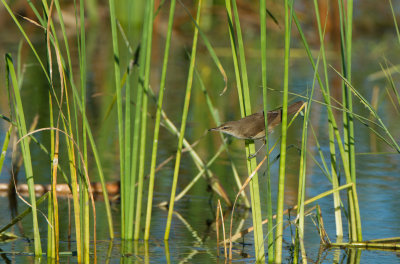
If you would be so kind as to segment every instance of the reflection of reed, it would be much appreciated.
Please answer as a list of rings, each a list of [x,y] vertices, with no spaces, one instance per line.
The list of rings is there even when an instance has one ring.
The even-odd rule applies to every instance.
[[[186,228],[194,240],[195,241],[194,246],[200,248],[204,249],[211,258],[214,258],[214,254],[211,252],[213,252],[204,241],[207,239],[203,239],[187,220],[180,214],[177,211],[173,211],[173,215],[179,219]],[[190,260],[195,256],[200,253],[200,251],[196,249],[192,249],[190,253],[186,253],[187,255],[184,259],[180,259],[179,263],[190,263]],[[161,207],[159,208],[163,209],[165,208]],[[167,260],[168,262],[168,257]]]

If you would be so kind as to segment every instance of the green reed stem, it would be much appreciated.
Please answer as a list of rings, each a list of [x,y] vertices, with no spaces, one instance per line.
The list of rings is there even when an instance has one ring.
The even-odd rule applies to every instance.
[[[343,108],[349,110],[343,112],[343,122],[344,136],[345,150],[347,150],[349,157],[350,167],[350,171],[351,177],[353,182],[356,183],[356,174],[355,157],[354,130],[353,113],[352,95],[351,90],[344,82],[343,87]],[[344,58],[342,56],[343,65],[346,64],[343,71],[345,76],[347,80],[351,83],[352,58],[352,43],[353,9],[353,0],[347,0],[347,19],[343,22],[345,22],[345,46],[346,50]],[[341,26],[341,31],[343,28]]]
[[[51,250],[46,253],[49,254],[58,261],[59,259],[59,225],[58,202],[55,190],[53,187],[50,193],[54,193],[54,195],[50,194],[49,201],[49,207],[48,217],[53,225],[50,228],[48,236],[51,236],[48,242],[48,247]],[[55,144],[55,131],[51,129],[50,134],[50,159],[52,164],[51,177],[51,181],[52,187],[56,185],[57,179],[57,170],[55,165],[56,151],[58,154],[58,149],[55,148],[60,146]],[[52,96],[50,88],[48,91],[49,109],[49,123],[50,127],[54,127],[54,120],[53,101]],[[59,132],[56,133],[57,141],[59,140]],[[51,63],[47,63],[50,65]]]
[[[352,106],[351,91],[344,80],[342,92],[343,109],[348,109],[350,112],[343,112],[344,153],[347,155],[347,160],[349,168],[350,179],[355,183],[356,178],[355,175],[355,164],[354,141],[354,132],[353,123]],[[347,8],[351,8],[345,11],[343,1],[338,1],[340,20],[341,44],[341,49],[343,73],[345,77],[351,77],[351,54],[348,53],[351,49],[352,19],[353,5],[352,1],[348,1]],[[349,227],[350,229],[349,233],[350,239],[357,241],[357,236],[361,235],[357,227],[358,226],[355,212],[350,208],[350,223]],[[354,207],[354,198],[349,197],[348,201],[349,207]],[[345,18],[345,12],[347,15]],[[352,191],[348,195],[350,196]]]
[[[58,258],[57,257],[56,249],[55,236],[56,236],[54,226],[55,220],[54,222],[53,207],[53,201],[51,196],[51,192],[47,192],[46,195],[50,195],[48,202],[48,209],[47,216],[49,220],[50,224],[47,225],[47,240],[48,238],[47,245],[47,257],[54,259]]]
[[[87,68],[86,61],[86,47],[85,24],[85,2],[80,0],[80,6],[79,10],[80,14],[80,47],[79,51],[80,61],[80,72],[82,107],[82,115],[86,115],[86,82],[87,78],[86,69]],[[82,234],[83,246],[83,258],[85,263],[89,263],[90,244],[90,240],[89,203],[89,199],[87,191],[87,187],[84,183],[84,180],[80,179],[80,188],[79,189],[81,196],[80,196],[82,212],[81,210],[82,226],[83,230]],[[86,127],[84,122],[82,122],[82,142],[84,162],[83,166],[88,166],[88,155],[87,146]],[[77,135],[77,140],[79,137]]]
[[[125,165],[124,177],[121,177],[120,188],[121,201],[124,200],[124,208],[121,207],[121,217],[123,217],[126,224],[124,235],[125,239],[133,239],[133,228],[134,222],[133,218],[134,208],[134,199],[131,201],[131,192],[134,197],[135,191],[135,182],[131,180],[137,175],[131,173],[132,164],[131,163],[132,160],[131,155],[132,153],[131,136],[131,76],[134,69],[133,65],[131,64],[132,60],[128,60],[128,64],[125,71],[122,76],[119,89],[123,90],[124,85],[125,87],[125,95],[124,102],[125,100],[124,121],[124,144],[123,148],[124,154],[124,167]],[[116,22],[120,33],[128,49],[130,55],[133,55],[127,38],[119,21]],[[111,111],[117,98],[116,94],[115,92],[109,110]],[[129,14],[133,11],[129,8],[126,8],[125,13]],[[108,116],[109,112],[105,115]]]
[[[302,259],[303,263],[307,263],[306,254],[304,246],[304,234],[305,230],[304,219],[304,207],[306,187],[306,178],[307,156],[307,150],[308,128],[309,118],[315,85],[316,74],[314,73],[313,87],[306,106],[304,110],[305,113],[303,123],[301,153],[299,169],[299,184],[297,209],[297,213],[299,217],[298,224],[296,231],[296,240],[294,254],[294,263],[299,263],[299,247],[300,247]],[[318,66],[318,60],[317,63]]]
[[[166,40],[165,46],[163,63],[160,84],[158,99],[157,105],[155,125],[154,131],[153,144],[152,155],[150,169],[149,189],[148,194],[148,201],[153,200],[153,194],[155,177],[155,173],[157,157],[157,152],[159,133],[161,118],[161,113],[165,88],[166,77],[167,75],[167,70],[169,54],[171,40],[174,15],[176,3],[176,0],[172,0],[170,6],[168,25]],[[151,213],[151,207],[150,209],[150,215]],[[183,137],[182,132],[181,135]]]
[[[264,113],[268,113],[268,100],[267,77],[267,57],[266,53],[267,49],[267,39],[266,16],[267,9],[266,6],[266,0],[260,0],[260,33],[261,39],[260,41],[261,59],[262,89],[263,89],[263,105]],[[272,198],[271,183],[270,164],[270,159],[268,154],[266,162],[267,166],[266,170],[267,180],[266,179],[267,187],[267,218],[269,219],[268,224],[268,263],[273,263],[274,259],[274,238],[273,225]],[[268,132],[265,135],[265,145],[268,152],[269,149],[269,141]],[[268,116],[264,114],[265,122],[265,127],[268,128]]]
[[[80,47],[79,51],[80,61],[80,79],[81,85],[82,115],[86,115],[86,82],[87,78],[86,69],[87,68],[86,63],[86,49],[85,24],[85,10],[84,1],[80,1],[80,9],[79,7],[80,13]],[[82,127],[83,133],[82,131],[83,143],[83,154],[86,167],[87,165],[87,152],[86,135],[86,131],[85,124],[83,121]]]
[[[119,153],[120,157],[120,166],[121,186],[124,183],[126,175],[125,172],[125,160],[124,155],[125,137],[124,139],[122,104],[122,99],[120,77],[120,57],[118,45],[118,40],[116,20],[115,1],[113,0],[109,0],[110,16],[113,50],[114,74],[116,94],[117,94],[117,103],[118,125]],[[126,219],[127,221],[126,210],[126,198],[122,195],[121,204],[121,236],[123,239],[127,236],[126,232],[127,226]],[[122,186],[121,190],[124,188]]]
[[[49,201],[51,203],[49,206],[49,218],[52,225],[50,233],[51,237],[48,241],[48,247],[52,251],[48,251],[48,255],[51,252],[52,257],[59,261],[59,210],[56,189],[58,175],[59,143],[59,131],[50,130],[51,154],[50,153],[51,160],[51,193]],[[56,36],[52,18],[52,14],[48,15],[53,9],[53,1],[50,11],[46,0],[43,0],[42,3],[46,13],[47,21],[47,29],[51,28],[54,37],[53,39],[48,29],[47,33],[47,56],[50,70],[53,64],[50,58],[52,53],[50,43],[53,44],[57,58],[57,63],[60,81],[60,90],[64,92],[68,96],[65,83],[64,68],[59,60],[61,59],[60,48],[57,35]],[[64,116],[61,107],[63,100],[64,93],[61,93],[60,103],[53,89],[53,83],[50,83],[51,88],[48,93],[49,97],[49,115],[50,127],[54,127],[59,128],[60,118],[65,128],[66,126]],[[56,126],[54,123],[53,95],[58,106],[58,116]],[[77,240],[78,251],[79,249],[78,258],[79,259],[81,250],[80,246],[81,236]],[[70,161],[71,174],[72,175],[72,171],[75,164],[72,166]],[[79,228],[77,228],[76,234],[80,236]],[[69,110],[68,99],[66,105]],[[69,157],[69,160],[72,161],[73,157]],[[74,212],[76,216],[79,212],[80,211]],[[71,122],[68,123],[71,129]],[[79,226],[80,222],[74,225]],[[54,78],[51,74],[49,78]],[[52,70],[48,71],[52,74]],[[69,142],[68,138],[65,139]],[[72,180],[72,176],[71,178],[70,183]]]
[[[128,219],[133,223],[134,219],[134,209],[136,209],[136,213],[134,233],[134,239],[137,240],[139,239],[140,224],[142,198],[143,186],[143,181],[142,177],[139,177],[138,186],[136,189],[135,186],[138,171],[137,170],[139,158],[138,157],[139,142],[140,136],[141,109],[142,105],[143,90],[139,80],[137,84],[136,101],[136,106],[134,120],[133,142],[131,158],[131,182],[130,186],[125,187],[130,188],[129,203],[132,208],[129,209],[129,215]],[[140,56],[139,64],[143,66],[145,62],[145,58],[142,53]],[[144,43],[146,32],[144,28],[142,35],[142,43]],[[134,208],[135,200],[135,188],[137,195],[136,208]],[[142,66],[139,71],[144,71]]]
[[[82,261],[83,246],[82,245],[82,222],[80,217],[81,213],[81,206],[79,202],[78,186],[77,165],[76,158],[73,141],[67,135],[66,137],[67,147],[68,151],[70,171],[70,175],[71,179],[70,181],[71,185],[71,189],[73,200],[73,205],[74,209],[73,213],[74,215],[76,239],[77,252],[77,256],[78,262]],[[67,113],[68,121],[68,126],[65,122],[63,123],[65,131],[68,131],[73,136],[72,128],[71,115],[70,113],[68,92],[69,91],[65,90],[66,94]],[[55,177],[52,182],[53,200],[56,196],[56,191],[55,187],[57,182]]]
[[[145,71],[146,57],[146,53],[142,51],[139,55],[139,75],[137,84],[136,103],[133,140],[132,154],[131,181],[131,186],[130,198],[129,202],[133,205],[135,202],[135,193],[131,190],[135,190],[135,182],[138,175],[137,200],[136,199],[135,218],[134,220],[133,211],[129,216],[130,221],[135,221],[134,235],[134,239],[139,240],[141,222],[143,186],[143,182],[144,174],[138,174],[139,156],[138,150],[139,151],[141,128],[142,109],[144,90],[143,86]],[[140,42],[147,45],[147,40],[149,32],[147,24],[150,23],[151,18],[149,18],[150,14],[149,10],[149,2],[146,3],[145,9],[142,34]],[[147,89],[148,92],[152,93],[152,89]],[[147,46],[144,46],[145,51]]]
[[[275,262],[280,263],[282,262],[282,252],[283,230],[283,220],[284,198],[285,171],[286,161],[286,150],[287,128],[287,117],[288,97],[289,75],[290,42],[291,24],[292,2],[288,0],[285,0],[285,38],[284,61],[283,97],[282,116],[282,125],[281,140],[280,153],[279,176],[278,188],[277,203],[276,232],[275,241],[276,245],[275,252]]]
[[[150,82],[150,74],[151,54],[152,42],[154,7],[154,0],[151,0],[147,2],[148,21],[145,25],[147,33],[146,43],[144,49],[145,54],[144,81],[143,88],[144,92],[142,100],[141,125],[141,134],[140,149],[139,158],[140,156],[139,165],[139,176],[142,181],[144,177],[145,161],[146,139],[147,131],[146,127],[147,119],[148,90],[150,90],[149,84]],[[153,195],[148,194],[148,198],[147,211],[146,215],[145,232],[144,239],[148,241],[150,234],[151,215]],[[140,218],[135,220],[139,221]]]
[[[244,50],[244,45],[238,12],[235,0],[233,1],[227,0],[229,1],[225,1],[228,16],[229,30],[231,42],[231,47],[234,61],[234,65],[238,91],[239,100],[242,118],[251,114],[251,104],[245,55]],[[265,262],[264,243],[262,225],[261,204],[260,200],[258,180],[258,174],[256,173],[250,183],[250,188],[254,233],[254,244],[256,255],[256,261]],[[248,175],[250,175],[257,166],[256,159],[247,160]],[[250,156],[250,154],[255,152],[254,142],[246,142],[246,157]],[[237,46],[236,46],[233,26],[232,13],[232,9],[235,25],[237,41]],[[232,256],[232,252],[230,252],[230,259]],[[238,59],[237,52],[239,56],[239,61]],[[240,64],[240,72],[239,69],[239,62]]]
[[[318,2],[314,0],[314,6],[318,28],[319,35],[320,41],[320,47],[323,65],[325,81],[325,88],[327,95],[327,107],[331,109],[331,103],[329,83],[329,77],[327,69],[327,62],[325,52],[325,42],[324,38],[325,34],[325,23],[323,33],[322,31]],[[337,168],[336,153],[334,130],[332,123],[329,120],[329,146],[330,150],[331,170],[332,188],[336,189],[339,185],[338,180]],[[339,192],[335,192],[333,196],[334,196],[334,206],[336,229],[336,235],[339,239],[343,237],[343,227],[342,220],[340,203],[341,203]],[[324,20],[327,21],[327,19]]]
[[[183,141],[184,135],[185,133],[187,117],[189,109],[193,80],[196,56],[198,36],[198,28],[195,26],[193,39],[192,43],[192,47],[190,59],[189,69],[187,81],[185,97],[181,123],[180,134],[178,142],[174,172],[173,181],[171,189],[171,193],[167,220],[165,233],[164,240],[168,240],[171,226],[173,210],[177,184],[181,158]],[[200,20],[201,8],[202,0],[199,0],[197,6],[196,24],[199,24]]]
[[[51,176],[51,183],[52,185],[51,194],[49,198],[49,213],[48,217],[52,224],[51,230],[48,235],[51,235],[51,239],[48,240],[48,246],[52,249],[47,253],[51,252],[51,254],[58,262],[59,258],[59,223],[58,202],[56,194],[56,189],[55,187],[57,182],[58,162],[55,161],[58,160],[59,146],[59,133],[57,130],[55,138],[53,129],[50,133],[51,150],[50,156],[52,165]],[[53,106],[53,102],[51,93],[49,90],[49,111],[50,127],[54,127]],[[57,122],[57,126],[60,124]]]
[[[34,244],[35,256],[42,256],[42,251],[37,216],[37,209],[35,193],[34,187],[34,183],[32,163],[30,150],[29,145],[29,139],[26,137],[21,140],[21,151],[23,156],[27,185],[28,183],[28,189],[31,207],[32,207],[32,216],[34,236]],[[22,102],[20,94],[19,89],[17,78],[13,64],[12,59],[10,54],[6,54],[6,62],[7,76],[11,77],[13,100],[14,110],[16,114],[18,133],[20,138],[24,137],[27,133],[26,125]],[[10,93],[10,87],[8,87]]]
[[[233,26],[232,14],[231,7],[231,0],[225,0],[227,15],[230,40],[232,53],[232,56],[234,67],[235,76],[239,102],[240,108],[241,117],[245,117],[245,111],[243,98],[242,83],[240,75],[239,65],[238,60],[237,47],[234,29]]]
[[[133,219],[129,217],[133,216],[134,208],[134,203],[130,203],[130,193],[135,193],[135,188],[130,188],[135,185],[135,182],[132,182],[131,161],[132,159],[131,154],[132,150],[131,139],[131,95],[130,72],[128,72],[127,77],[125,93],[125,129],[124,133],[125,141],[124,151],[125,165],[125,172],[124,183],[123,187],[125,187],[123,192],[121,188],[121,197],[125,197],[126,205],[124,214],[126,219],[126,239],[133,239]]]

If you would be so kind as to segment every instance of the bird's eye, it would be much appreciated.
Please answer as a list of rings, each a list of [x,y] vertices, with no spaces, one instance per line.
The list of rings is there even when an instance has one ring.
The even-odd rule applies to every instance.
[[[228,126],[224,126],[223,129],[228,129]]]

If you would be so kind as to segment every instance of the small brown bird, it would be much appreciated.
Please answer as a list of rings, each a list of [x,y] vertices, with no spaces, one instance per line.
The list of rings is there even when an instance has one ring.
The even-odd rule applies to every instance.
[[[236,121],[229,121],[225,123],[218,127],[209,129],[209,131],[217,131],[231,135],[239,139],[249,139],[254,140],[261,139],[265,138],[265,128],[264,113],[265,112],[261,111]],[[276,126],[281,123],[282,119],[282,107],[274,110],[268,111],[267,115],[268,117],[268,133],[271,133]],[[298,101],[288,106],[288,114],[294,114],[304,105],[304,101]]]

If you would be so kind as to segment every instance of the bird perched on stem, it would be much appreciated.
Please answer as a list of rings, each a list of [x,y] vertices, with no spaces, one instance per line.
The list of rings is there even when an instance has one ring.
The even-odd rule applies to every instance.
[[[211,131],[218,131],[227,134],[231,135],[239,139],[243,139],[254,140],[261,139],[265,138],[265,128],[264,111],[258,112],[235,121],[229,121],[215,128],[208,129]],[[276,126],[282,122],[282,106],[280,108],[273,110],[267,112],[268,124],[268,133],[271,133]],[[305,103],[302,101],[298,101],[288,106],[288,115],[297,113],[301,109]]]

